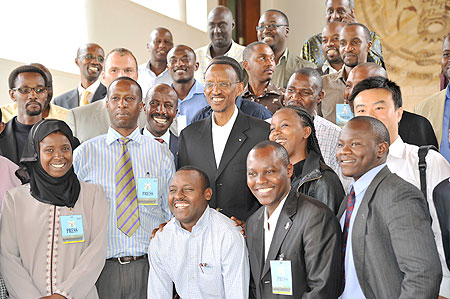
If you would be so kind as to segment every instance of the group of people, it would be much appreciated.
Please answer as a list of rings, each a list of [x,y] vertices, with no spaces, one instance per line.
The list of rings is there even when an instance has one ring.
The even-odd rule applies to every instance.
[[[189,45],[174,45],[171,31],[160,26],[151,31],[147,47],[151,58],[140,66],[130,50],[118,47],[106,54],[99,44],[91,43],[79,47],[75,60],[82,80],[76,88],[54,98],[51,72],[37,62],[15,68],[8,78],[11,102],[0,109],[0,184],[1,216],[0,239],[0,298],[192,298],[377,298],[450,298],[450,204],[450,146],[449,142],[450,86],[415,106],[415,113],[403,111],[400,87],[387,78],[380,37],[355,19],[353,0],[326,0],[326,28],[306,41],[299,56],[288,50],[289,20],[283,12],[271,8],[262,14],[256,28],[258,40],[244,47],[231,40],[235,23],[230,9],[220,5],[208,14],[209,44],[194,51]],[[450,79],[450,34],[443,38],[442,71],[445,78]]]

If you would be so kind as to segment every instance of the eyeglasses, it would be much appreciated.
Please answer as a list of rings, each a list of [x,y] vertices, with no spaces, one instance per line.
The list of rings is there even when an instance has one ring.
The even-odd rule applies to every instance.
[[[205,85],[205,89],[209,90],[213,89],[216,85],[219,89],[227,89],[231,87],[234,83],[227,81],[221,81],[219,82],[205,82],[204,87]],[[240,82],[235,82],[238,83]]]
[[[33,89],[35,93],[40,94],[45,92],[48,90],[47,87],[42,86],[38,86],[36,87],[28,87],[16,88],[12,88],[13,91],[18,91],[22,94],[30,94]]]
[[[102,56],[95,56],[91,54],[87,54],[83,55],[77,57],[79,58],[84,57],[86,59],[91,60],[96,59],[99,63],[103,63],[104,59],[104,57]]]
[[[270,24],[268,25],[256,26],[256,30],[259,31],[263,31],[264,29],[268,29],[270,31],[277,29],[278,27],[287,26],[289,25],[279,24]]]

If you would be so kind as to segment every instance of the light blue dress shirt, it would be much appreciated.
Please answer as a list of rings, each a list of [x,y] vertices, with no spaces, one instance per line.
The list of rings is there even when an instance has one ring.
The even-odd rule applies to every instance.
[[[449,132],[450,110],[450,84],[448,85],[447,85],[445,101],[442,130],[442,138],[440,144],[440,152],[446,159],[450,164],[450,153]]]
[[[127,256],[140,256],[147,253],[151,235],[153,229],[172,218],[167,199],[169,182],[175,171],[172,155],[167,147],[151,138],[140,134],[138,127],[127,137],[131,139],[127,146],[131,159],[137,188],[138,178],[143,178],[147,176],[158,179],[158,205],[153,206],[147,205],[139,205],[140,226],[132,236],[128,237],[117,228],[116,212],[115,179],[115,166],[121,154],[122,146],[117,140],[123,136],[110,127],[107,134],[98,136],[83,143],[74,151],[73,162],[74,169],[80,181],[98,184],[102,186],[106,194],[108,205],[108,216],[107,239],[107,258]]]
[[[357,213],[368,187],[372,181],[379,172],[387,164],[383,164],[371,169],[352,184],[355,192],[355,205],[350,219],[349,230],[346,248],[347,248],[344,261],[345,267],[345,288],[343,294],[338,298],[343,299],[359,299],[365,298],[359,283],[353,259],[352,240],[352,234],[353,226]],[[341,229],[343,228],[345,223],[345,211],[340,220]]]
[[[186,115],[186,125],[191,124],[193,118],[197,112],[204,107],[208,105],[203,89],[203,85],[198,81],[194,79],[194,84],[186,97],[182,100],[178,99],[178,110],[177,117],[181,115]],[[173,84],[172,87],[173,89]]]
[[[150,269],[148,287],[148,298],[161,299],[172,299],[173,282],[181,298],[188,299],[216,298],[247,299],[249,295],[249,283],[250,275],[247,246],[239,228],[235,226],[233,221],[215,210],[207,207],[199,220],[190,232],[182,228],[178,220],[174,218],[165,226],[162,232],[157,232],[155,238],[150,242],[149,255]]]

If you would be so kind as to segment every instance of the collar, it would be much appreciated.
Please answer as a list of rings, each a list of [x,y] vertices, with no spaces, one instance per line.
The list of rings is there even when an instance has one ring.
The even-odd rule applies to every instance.
[[[331,65],[328,60],[325,60],[325,61],[322,66],[321,69],[324,72],[322,73],[326,73],[327,70],[329,70],[328,74],[335,73],[339,72],[337,71],[339,70],[334,69]],[[341,70],[343,68],[342,66]]]
[[[229,54],[233,52],[238,44],[231,40],[231,45],[230,49],[222,56],[229,56]],[[212,59],[211,52],[212,43],[210,43],[207,47],[206,56],[208,59]]]
[[[238,109],[235,104],[234,107],[234,111],[232,116],[229,120],[224,126],[220,126],[215,123],[214,117],[214,113],[213,111],[211,115],[212,121],[212,129],[217,128],[223,128],[227,126],[233,126],[236,119],[238,115]]]
[[[353,187],[355,192],[355,197],[357,197],[362,192],[367,189],[370,184],[375,177],[381,170],[382,168],[386,166],[386,162],[382,164],[373,168],[367,172],[362,176],[357,181],[352,184]]]
[[[145,68],[148,72],[152,73],[155,77],[161,77],[167,72],[168,72],[167,64],[166,67],[163,72],[162,72],[158,75],[157,75],[151,70],[150,65],[151,67],[150,60],[151,59],[149,59],[145,66]]]
[[[96,81],[87,88],[82,87],[81,82],[81,81],[79,82],[78,87],[78,92],[80,95],[86,90],[90,92],[92,94],[94,94],[97,89],[98,88],[100,84],[100,80],[98,78]]]
[[[337,70],[337,75],[336,80],[340,80],[345,83],[347,81],[345,81],[343,76],[344,66],[338,71]]]
[[[280,65],[280,64],[283,60],[287,61],[288,57],[288,52],[289,52],[288,48],[286,48],[283,54],[280,58],[278,63],[277,66]]]
[[[237,107],[240,109],[244,99],[240,96],[237,97],[235,102]]]
[[[197,234],[202,232],[209,226],[211,210],[212,209],[207,206],[204,211],[202,215],[197,222],[192,228],[192,231],[190,232],[186,230],[182,227],[180,222],[175,218],[174,223],[175,225],[181,232],[189,234]]]
[[[155,136],[148,130],[146,126],[145,126],[143,130],[143,135],[146,136],[150,137],[154,139],[155,138],[160,138],[164,140],[166,144],[169,144],[170,138],[170,134],[169,129],[161,136],[159,137]]]
[[[261,98],[267,96],[267,94],[271,94],[282,95],[282,93],[281,89],[277,87],[270,81],[269,82],[269,83],[264,90],[263,94],[257,98]],[[249,83],[248,82],[242,94],[244,97],[254,96],[254,92],[251,89],[251,87]]]
[[[271,231],[275,230],[280,214],[287,198],[289,194],[289,191],[287,194],[281,201],[275,210],[270,217],[269,219],[268,214],[268,212],[266,206],[264,209],[264,228],[265,230],[269,230],[269,223],[272,228]]]
[[[405,144],[401,138],[399,134],[398,137],[389,147],[389,150],[388,155],[392,156],[396,158],[402,159],[404,150],[405,150]]]
[[[109,146],[110,145],[118,139],[123,137],[122,135],[110,126],[108,129],[108,131],[106,137],[106,142]],[[136,142],[139,144],[140,144],[142,139],[142,135],[140,134],[139,127],[135,127],[137,128],[129,135],[125,137],[128,138],[132,140],[132,142]]]

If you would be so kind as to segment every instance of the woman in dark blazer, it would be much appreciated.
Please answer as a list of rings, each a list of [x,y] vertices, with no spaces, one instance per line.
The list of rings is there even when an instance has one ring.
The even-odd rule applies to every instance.
[[[306,110],[295,106],[288,106],[279,110],[274,114],[271,122],[269,140],[282,144],[288,152],[291,164],[295,167],[291,180],[291,185],[293,189],[317,199],[325,204],[336,214],[345,195],[342,185],[338,177],[331,168],[325,164],[316,138],[313,120]]]

